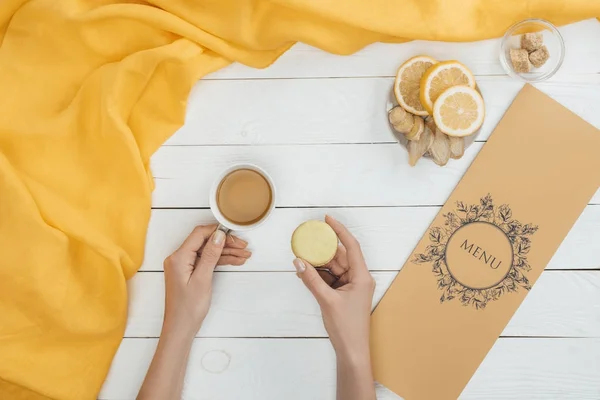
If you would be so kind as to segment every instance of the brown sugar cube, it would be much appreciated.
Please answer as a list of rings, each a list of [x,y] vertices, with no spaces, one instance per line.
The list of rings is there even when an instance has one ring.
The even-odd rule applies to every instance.
[[[519,73],[530,72],[531,66],[529,59],[529,55],[526,49],[510,49],[510,58],[515,72]]]
[[[543,44],[543,37],[542,33],[538,32],[536,33],[526,33],[521,36],[521,47],[529,52],[539,49]]]
[[[542,47],[537,50],[536,50],[529,54],[529,59],[531,63],[534,67],[539,68],[545,64],[545,63],[549,58],[549,52],[546,46],[542,46]]]

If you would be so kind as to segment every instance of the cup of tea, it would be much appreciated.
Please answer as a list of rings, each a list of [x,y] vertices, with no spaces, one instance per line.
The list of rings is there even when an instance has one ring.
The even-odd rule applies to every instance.
[[[269,174],[258,166],[251,164],[237,164],[228,168],[219,175],[212,186],[209,200],[210,208],[220,225],[218,228],[226,232],[230,230],[239,231],[248,231],[261,225],[269,216],[275,207],[275,186]]]

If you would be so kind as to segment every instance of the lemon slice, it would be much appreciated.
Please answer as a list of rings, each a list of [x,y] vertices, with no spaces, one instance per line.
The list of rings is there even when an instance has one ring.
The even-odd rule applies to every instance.
[[[336,233],[327,223],[317,220],[310,220],[303,223],[297,227],[292,236],[291,244],[293,253],[297,257],[305,260],[316,267],[322,266],[330,262],[334,257],[337,251],[338,243],[338,239]]]
[[[475,88],[476,84],[475,78],[469,69],[458,61],[444,61],[431,66],[424,74],[420,83],[420,102],[430,115],[433,113],[433,106],[436,100],[443,91],[451,87],[461,85]]]
[[[481,126],[484,120],[485,114],[485,107],[483,99],[477,90],[467,86],[455,86],[445,90],[437,99],[434,104],[433,115],[437,128],[448,136],[458,137],[462,137],[470,135],[476,132]]]
[[[399,67],[394,84],[394,94],[398,104],[407,111],[415,115],[424,116],[429,115],[428,111],[422,105],[420,99],[420,84],[423,73],[438,61],[428,56],[416,56],[408,60]]]

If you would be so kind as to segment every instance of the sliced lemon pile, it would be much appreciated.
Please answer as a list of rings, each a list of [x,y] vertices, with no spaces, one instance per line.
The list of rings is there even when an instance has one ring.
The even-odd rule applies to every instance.
[[[485,108],[483,99],[477,90],[471,87],[465,86],[455,86],[447,89],[440,94],[435,102],[433,110],[433,117],[437,128],[448,136],[459,137],[464,137],[475,133],[481,126],[484,120],[485,114]]]
[[[437,165],[445,166],[451,158],[459,159],[463,156],[466,144],[465,137],[475,134],[482,125],[485,115],[485,104],[476,86],[475,77],[466,66],[457,61],[439,62],[429,56],[418,56],[410,59],[400,66],[394,84],[394,94],[399,105],[388,111],[388,119],[394,131],[403,135],[406,140],[410,166],[414,166],[421,157],[428,154]]]
[[[420,96],[420,88],[421,80],[424,74],[432,65],[437,64],[436,60],[428,56],[417,56],[408,60],[399,67],[394,84],[394,94],[399,105],[412,114],[420,116],[425,116],[430,114],[421,103]]]
[[[444,61],[431,66],[423,75],[420,82],[420,102],[428,113],[433,115],[434,104],[438,97],[448,88],[460,85],[475,88],[476,84],[475,78],[469,69],[461,63],[457,61]]]

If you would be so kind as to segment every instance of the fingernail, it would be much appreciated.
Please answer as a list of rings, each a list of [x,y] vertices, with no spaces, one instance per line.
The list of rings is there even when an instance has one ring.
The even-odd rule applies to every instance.
[[[327,217],[334,221],[337,221],[334,217],[329,214],[326,214],[326,218]]]
[[[296,258],[293,263],[298,273],[302,273],[305,271],[306,267],[304,263],[301,259],[297,258]]]
[[[225,239],[226,237],[225,233],[219,229],[214,232],[212,240],[214,244],[219,245],[221,245]]]

